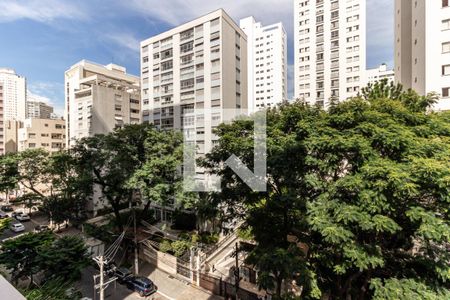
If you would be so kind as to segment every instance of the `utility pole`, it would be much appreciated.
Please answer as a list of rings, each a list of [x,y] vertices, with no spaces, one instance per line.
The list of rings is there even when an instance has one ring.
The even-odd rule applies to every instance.
[[[138,275],[139,271],[138,251],[137,233],[136,218],[136,212],[135,207],[133,207],[134,221],[134,243],[135,245],[134,249],[135,263],[135,275]]]
[[[235,250],[236,248],[235,255],[235,268],[234,272],[235,278],[235,284],[236,296],[236,300],[239,300],[238,296],[239,286],[240,277],[239,270],[239,264],[238,257],[239,253],[238,242],[236,242],[235,245]]]
[[[94,297],[95,299],[97,289],[99,289],[99,300],[104,300],[104,291],[108,286],[110,283],[115,282],[116,279],[117,281],[117,277],[114,277],[110,279],[106,282],[104,280],[104,265],[106,262],[103,255],[93,258],[95,262],[99,265],[100,270],[100,274],[98,275],[94,275]],[[100,276],[100,283],[96,285],[96,278]]]
[[[104,300],[104,286],[103,288],[104,282],[104,266],[103,255],[99,257],[100,276],[100,295],[99,299],[102,300]]]

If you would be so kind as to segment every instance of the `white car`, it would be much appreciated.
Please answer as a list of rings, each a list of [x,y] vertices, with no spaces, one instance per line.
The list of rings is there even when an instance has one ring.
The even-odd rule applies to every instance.
[[[11,223],[9,227],[11,231],[16,232],[21,232],[25,230],[25,228],[23,224],[21,223]]]
[[[22,214],[17,214],[16,217],[17,220],[22,221],[28,221],[30,220],[30,216],[29,215],[25,213],[20,213]]]

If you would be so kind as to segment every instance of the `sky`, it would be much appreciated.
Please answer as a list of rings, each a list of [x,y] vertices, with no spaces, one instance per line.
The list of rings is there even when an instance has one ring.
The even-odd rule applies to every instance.
[[[211,11],[222,8],[239,24],[239,19],[252,15],[265,25],[282,21],[288,35],[288,76],[289,96],[293,95],[293,46],[293,0],[76,0],[0,0],[0,67],[7,67],[15,69],[17,73],[27,78],[29,91],[55,106],[56,112],[62,115],[64,104],[64,72],[80,60],[85,59],[106,65],[112,62],[126,67],[129,73],[139,76],[139,42]],[[384,62],[393,67],[393,21],[394,7],[393,0],[367,0],[367,67],[372,68]]]

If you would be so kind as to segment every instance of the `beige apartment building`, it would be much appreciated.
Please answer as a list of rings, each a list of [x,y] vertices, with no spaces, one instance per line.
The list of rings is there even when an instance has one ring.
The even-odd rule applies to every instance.
[[[5,120],[4,123],[4,152],[5,154],[10,153],[14,153],[18,152],[18,132],[19,128],[23,127],[23,123],[22,121],[10,120]]]
[[[65,148],[65,142],[66,138],[65,133],[65,121],[62,119],[43,119],[29,118],[24,121],[22,127],[17,130],[18,134],[18,152],[30,149],[41,148],[51,152],[57,152]]]
[[[112,132],[116,128],[126,124],[137,124],[141,122],[141,111],[139,77],[132,75],[126,73],[126,68],[114,64],[102,65],[84,60],[82,60],[65,72],[65,108],[67,147],[73,146],[77,139],[90,136]]]

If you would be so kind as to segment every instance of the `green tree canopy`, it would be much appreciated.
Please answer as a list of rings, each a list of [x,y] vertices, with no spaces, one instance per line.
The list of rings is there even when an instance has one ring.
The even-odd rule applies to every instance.
[[[204,165],[222,177],[222,193],[214,195],[221,198],[224,209],[231,217],[241,216],[250,227],[257,245],[249,254],[248,262],[258,267],[261,276],[259,283],[262,288],[279,290],[280,281],[272,277],[278,274],[286,281],[293,278],[303,285],[303,298],[319,298],[327,294],[330,299],[366,299],[387,293],[397,285],[402,286],[402,295],[413,295],[413,288],[438,296],[448,292],[450,275],[448,244],[450,236],[449,218],[450,186],[450,122],[447,114],[426,113],[435,96],[421,97],[411,91],[403,92],[391,87],[394,91],[366,93],[364,98],[358,98],[332,105],[327,112],[300,102],[267,111],[267,193],[256,193],[250,190],[224,163],[232,153],[253,169],[253,121],[242,120],[219,126],[217,133],[220,138],[218,146],[208,155]],[[300,255],[288,251],[294,244],[302,251]],[[281,254],[271,258],[260,253]],[[295,258],[297,268],[290,268]]]

